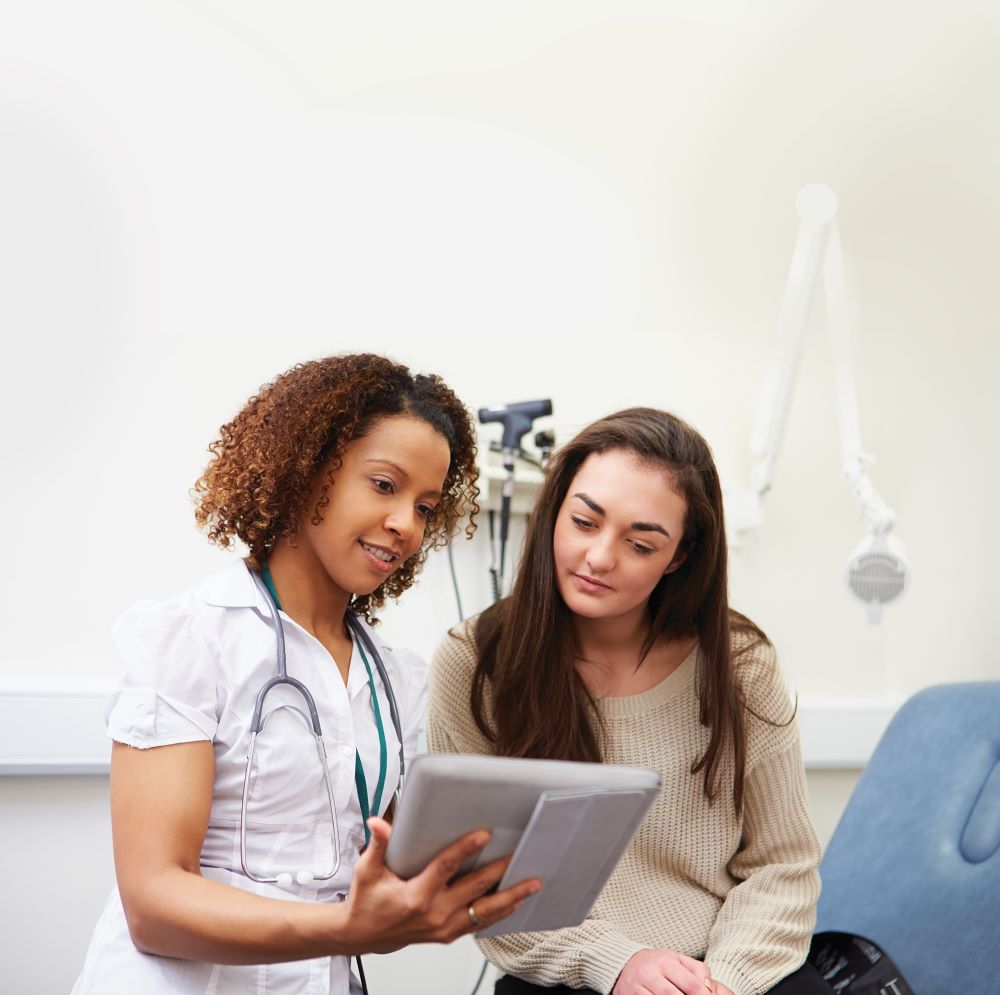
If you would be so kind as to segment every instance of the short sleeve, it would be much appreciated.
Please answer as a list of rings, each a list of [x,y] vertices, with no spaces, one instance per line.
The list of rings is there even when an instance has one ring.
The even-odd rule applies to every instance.
[[[163,603],[141,602],[124,613],[112,629],[113,643],[124,664],[124,675],[121,687],[109,697],[104,711],[108,734],[115,741],[140,749],[188,742],[213,740],[218,727],[216,665],[207,643],[199,632],[190,607],[172,601]]]

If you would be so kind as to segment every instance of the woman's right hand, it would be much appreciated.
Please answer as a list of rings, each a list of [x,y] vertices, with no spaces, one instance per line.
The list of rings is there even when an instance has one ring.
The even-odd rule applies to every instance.
[[[495,894],[482,897],[501,880],[510,858],[502,858],[452,881],[454,875],[463,862],[483,848],[489,840],[489,832],[482,831],[471,832],[446,848],[418,875],[405,881],[386,867],[384,857],[391,831],[389,824],[377,817],[367,822],[372,834],[369,845],[355,866],[353,881],[345,904],[346,920],[343,932],[337,932],[358,953],[386,953],[415,942],[450,942],[462,935],[490,925],[510,915],[525,898],[540,891],[541,883],[538,879],[529,879]],[[472,905],[478,924],[474,924],[469,912]]]
[[[664,949],[643,949],[629,959],[618,978],[612,991],[612,995],[679,995],[705,995],[716,990],[709,969],[705,963],[675,951]]]

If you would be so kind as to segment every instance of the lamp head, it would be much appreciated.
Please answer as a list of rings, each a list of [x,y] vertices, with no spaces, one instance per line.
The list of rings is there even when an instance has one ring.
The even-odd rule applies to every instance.
[[[880,622],[883,605],[893,602],[902,595],[907,585],[909,570],[901,542],[887,533],[871,533],[863,540],[850,557],[846,570],[847,585],[853,594],[867,606],[868,621],[874,624]]]

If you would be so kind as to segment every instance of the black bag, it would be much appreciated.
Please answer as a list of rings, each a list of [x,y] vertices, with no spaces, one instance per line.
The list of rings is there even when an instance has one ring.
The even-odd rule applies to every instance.
[[[823,932],[814,935],[808,956],[808,962],[813,966],[836,995],[916,995],[894,963],[877,945],[863,937],[841,932]]]

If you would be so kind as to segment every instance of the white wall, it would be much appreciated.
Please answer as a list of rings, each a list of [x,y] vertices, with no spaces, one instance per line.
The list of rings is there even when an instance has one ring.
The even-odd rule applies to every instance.
[[[824,180],[839,193],[841,233],[861,313],[856,347],[863,432],[912,565],[912,590],[876,630],[842,587],[843,563],[864,532],[840,481],[828,350],[818,321],[808,342],[762,545],[733,556],[733,599],[775,638],[792,681],[805,696],[898,697],[937,680],[995,678],[1000,670],[992,636],[1000,544],[988,513],[998,488],[996,267],[1000,11],[986,0],[914,4],[902,0],[657,2],[457,3],[163,2],[41,0],[6,7],[0,20],[0,429],[5,457],[0,502],[6,565],[0,584],[5,623],[0,689],[108,685],[118,672],[106,637],[111,620],[134,599],[172,594],[222,562],[194,530],[187,495],[215,432],[257,385],[296,361],[334,351],[375,349],[444,375],[471,405],[551,395],[559,436],[616,406],[641,402],[674,408],[704,430],[730,482],[747,472],[747,435],[795,234],[794,194],[806,181]],[[103,881],[67,890],[58,845],[36,828],[58,822],[57,840],[96,796],[54,779],[2,789],[4,833],[15,832],[43,886],[3,892],[5,982],[24,992],[57,990],[49,978],[29,980],[30,931],[49,914],[56,877],[66,950],[85,942]],[[385,623],[391,636],[426,652],[453,616],[446,571],[440,561]],[[467,608],[486,603],[484,543],[457,551]],[[77,859],[96,868],[108,845],[95,816]],[[827,777],[817,789],[837,812],[846,784]]]

